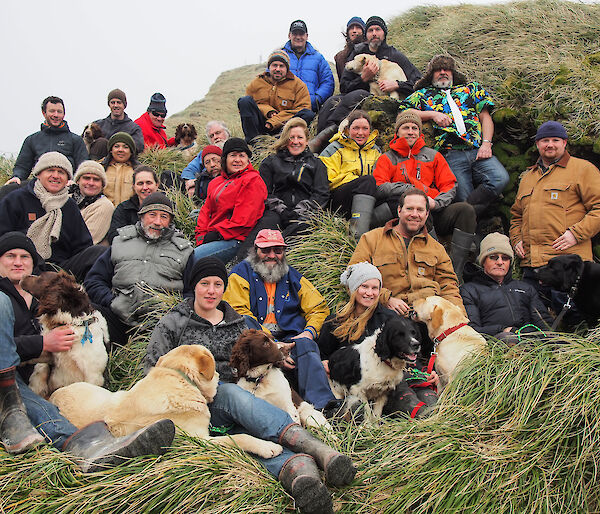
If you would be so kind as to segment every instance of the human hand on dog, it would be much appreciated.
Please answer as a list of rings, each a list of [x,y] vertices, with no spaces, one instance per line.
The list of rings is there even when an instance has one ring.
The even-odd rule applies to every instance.
[[[394,80],[385,80],[383,79],[378,81],[378,85],[382,92],[386,93],[390,93],[397,90],[398,88],[398,82]]]
[[[75,334],[72,327],[68,325],[58,327],[43,336],[43,350],[53,352],[62,352],[70,350],[75,340]]]
[[[372,59],[365,64],[361,73],[361,80],[364,82],[368,82],[372,80],[379,71],[379,66],[377,62]]]
[[[294,342],[290,343],[283,343],[279,342],[278,345],[281,351],[286,355],[285,359],[281,363],[281,367],[288,369],[295,369],[295,363],[293,359],[289,355],[295,344]]]
[[[401,315],[405,316],[409,311],[409,307],[407,303],[400,299],[392,297],[390,297],[388,301],[387,307]]]
[[[525,253],[522,240],[521,242],[520,240],[514,247],[514,249],[517,254],[520,258],[524,258],[525,257]]]
[[[557,250],[565,250],[575,245],[577,241],[575,237],[571,231],[567,229],[562,235],[553,242],[552,247]]]
[[[439,375],[434,371],[432,371],[427,380],[429,382],[436,387],[439,386]]]

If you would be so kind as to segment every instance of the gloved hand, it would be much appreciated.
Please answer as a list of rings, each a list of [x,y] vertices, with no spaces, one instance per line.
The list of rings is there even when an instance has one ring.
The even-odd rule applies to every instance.
[[[210,242],[219,241],[224,239],[222,235],[217,231],[214,231],[206,233],[203,239],[203,244],[210,243]]]

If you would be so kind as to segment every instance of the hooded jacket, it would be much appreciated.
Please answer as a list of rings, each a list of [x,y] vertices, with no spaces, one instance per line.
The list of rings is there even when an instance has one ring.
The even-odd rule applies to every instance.
[[[511,270],[500,284],[486,274],[482,268],[468,261],[465,266],[463,276],[465,283],[460,287],[460,291],[470,324],[478,332],[491,335],[496,335],[508,327],[519,328],[529,324],[533,324],[542,329],[547,329],[552,323],[552,319],[533,286],[520,280],[512,280]],[[525,332],[536,331],[533,327]]]
[[[306,84],[310,95],[312,110],[316,112],[319,106],[333,94],[334,88],[334,78],[330,67],[324,56],[320,53],[307,40],[305,52],[298,57],[291,46],[291,42],[288,40],[283,48],[289,56],[290,62],[290,71]]]
[[[106,139],[110,139],[111,136],[119,132],[125,132],[132,136],[135,143],[138,154],[144,151],[144,139],[141,128],[138,124],[129,118],[125,112],[123,120],[112,119],[110,115],[105,118],[94,121],[102,128],[103,135]]]
[[[385,59],[397,63],[402,69],[407,79],[405,82],[399,82],[399,88],[397,91],[400,95],[406,96],[412,93],[415,82],[421,78],[421,73],[410,61],[405,55],[384,41],[374,54],[370,49],[368,42],[364,42],[355,46],[353,52],[347,57],[346,62],[351,61],[356,56],[360,54],[374,55],[379,59]],[[360,89],[369,91],[370,87],[368,82],[363,82],[360,75],[350,70],[344,70],[340,83],[340,93],[345,94]]]
[[[229,364],[231,350],[240,335],[247,327],[243,317],[234,311],[224,300],[216,307],[225,314],[221,323],[215,325],[197,315],[193,308],[193,298],[189,298],[178,304],[159,321],[153,331],[148,344],[144,361],[144,372],[147,373],[151,367],[155,366],[159,358],[180,345],[193,344],[200,344],[206,347],[213,355],[215,359],[216,369],[220,376],[220,380],[226,382],[236,382]]]
[[[435,200],[436,205],[435,210],[443,208],[449,205],[456,195],[456,179],[444,157],[438,152],[425,146],[425,142],[422,134],[411,148],[405,138],[396,136],[390,143],[390,150],[381,156],[378,160],[373,174],[379,187],[378,192],[385,196],[399,196],[409,188],[413,186],[423,191],[431,198]]]
[[[296,156],[292,156],[287,148],[267,156],[260,165],[260,174],[266,185],[269,198],[280,199],[292,211],[300,201],[310,201],[315,202],[324,209],[329,200],[329,186],[326,167],[321,160],[313,155],[308,148]]]
[[[372,175],[375,164],[382,153],[379,148],[375,143],[378,134],[378,130],[373,130],[370,134],[365,144],[361,147],[352,139],[347,136],[342,132],[339,132],[332,137],[331,142],[323,151],[319,157],[327,168],[328,178],[331,190],[338,188],[342,185],[350,182],[363,175]]]
[[[266,186],[259,174],[253,167],[251,163],[245,169],[231,175],[222,170],[220,175],[214,178],[208,186],[207,197],[200,211],[195,231],[197,245],[202,244],[205,234],[209,232],[219,232],[225,241],[235,239],[243,241],[264,213],[264,203],[267,196]]]
[[[47,152],[56,151],[61,153],[67,157],[71,163],[74,171],[85,160],[89,158],[87,149],[82,138],[70,131],[67,122],[64,120],[60,127],[50,126],[42,122],[40,131],[30,135],[24,141],[14,166],[12,175],[25,181],[29,176],[35,164],[41,155]]]
[[[167,138],[164,126],[159,127],[155,127],[152,122],[147,111],[134,121],[141,129],[144,142],[144,147],[152,147],[156,146],[160,148],[164,148],[168,146],[172,146],[176,145],[175,138]]]

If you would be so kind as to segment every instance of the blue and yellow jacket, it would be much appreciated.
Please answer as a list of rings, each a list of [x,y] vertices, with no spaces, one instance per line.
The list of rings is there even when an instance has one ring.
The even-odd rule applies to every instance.
[[[288,273],[277,283],[275,299],[275,316],[280,329],[289,337],[294,336],[306,330],[312,332],[315,339],[330,311],[323,297],[309,281],[296,270],[290,266]],[[222,299],[227,302],[240,314],[252,317],[262,324],[267,314],[267,293],[262,279],[252,268],[249,262],[245,260],[234,267],[230,273],[227,289]]]

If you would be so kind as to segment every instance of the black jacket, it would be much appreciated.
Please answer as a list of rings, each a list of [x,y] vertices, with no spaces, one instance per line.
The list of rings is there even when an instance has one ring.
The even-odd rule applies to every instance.
[[[26,234],[33,221],[47,214],[39,200],[35,195],[33,191],[36,179],[9,194],[0,201],[0,236],[11,231],[19,231]],[[62,225],[58,240],[54,241],[51,245],[52,255],[46,260],[60,266],[67,260],[93,244],[91,235],[81,215],[79,208],[74,200],[69,198],[62,208]]]
[[[33,297],[31,307],[28,307],[24,299],[15,288],[8,278],[2,277],[0,280],[0,290],[8,296],[11,301],[15,317],[14,330],[14,334],[17,352],[22,362],[39,357],[43,349],[43,338],[36,314],[39,302]],[[19,366],[18,370],[25,382],[27,382],[33,370],[33,364]]]
[[[333,335],[333,331],[340,325],[336,320],[337,315],[333,314],[328,316],[323,325],[317,343],[320,350],[322,360],[328,360],[331,354],[343,346],[348,346],[348,342],[339,339]],[[397,313],[379,304],[374,311],[372,316],[367,323],[365,331],[359,339],[351,344],[359,344],[367,337],[373,334],[377,329],[382,327],[389,319],[399,315]]]
[[[322,161],[313,155],[308,148],[297,156],[292,156],[286,148],[266,157],[262,162],[259,169],[260,174],[266,185],[268,197],[281,199],[289,210],[293,210],[299,202],[310,199],[323,208],[327,205],[329,198],[329,185],[326,168]]]
[[[104,137],[108,139],[117,132],[125,132],[132,136],[137,150],[138,155],[144,150],[144,141],[141,127],[138,125],[125,114],[124,119],[122,120],[118,120],[112,119],[110,115],[105,118],[94,121],[101,127]]]
[[[133,195],[133,196],[117,205],[113,213],[110,226],[107,235],[108,244],[112,244],[113,239],[118,235],[118,229],[128,225],[135,225],[139,219],[138,212],[140,208],[139,199],[137,195]]]
[[[55,127],[44,124],[41,125],[41,130],[27,137],[23,143],[13,169],[13,175],[23,180],[28,178],[35,164],[41,155],[47,152],[57,151],[65,155],[71,163],[75,172],[80,163],[88,159],[88,153],[83,139],[79,136],[71,132],[66,122],[60,127]]]
[[[420,79],[422,75],[419,71],[404,54],[399,51],[385,42],[381,44],[376,53],[371,52],[369,48],[368,41],[355,46],[354,50],[346,60],[347,63],[352,60],[356,55],[363,54],[375,55],[379,59],[385,59],[397,63],[402,69],[407,77],[407,81],[399,83],[398,93],[402,95],[407,96],[413,92],[413,87],[416,81]],[[363,82],[360,75],[348,70],[344,70],[340,83],[340,92],[344,94],[360,89],[369,91],[369,83]]]
[[[552,319],[539,297],[534,287],[520,280],[513,280],[509,273],[501,285],[484,273],[483,269],[472,263],[467,263],[464,269],[463,276],[465,283],[459,288],[469,320],[469,324],[478,332],[491,335],[496,335],[508,327],[513,327],[513,331],[528,324],[533,324],[542,329],[547,329],[552,323]],[[526,333],[536,329],[525,329]]]

